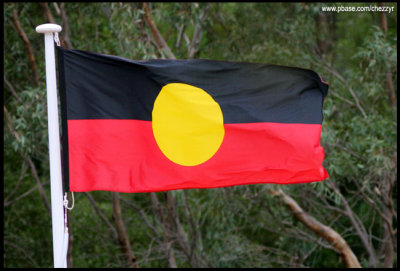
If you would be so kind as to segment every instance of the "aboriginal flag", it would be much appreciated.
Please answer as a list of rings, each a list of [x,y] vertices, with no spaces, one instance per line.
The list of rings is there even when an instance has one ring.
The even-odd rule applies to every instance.
[[[58,47],[58,65],[61,96],[63,145],[63,172],[66,191],[79,192],[97,190],[124,192],[151,192],[195,188],[212,188],[246,184],[267,183],[288,184],[320,181],[329,177],[323,166],[324,151],[320,144],[323,102],[329,87],[315,72],[305,69],[263,64],[205,60],[157,60],[135,61],[122,58],[77,50],[69,50]]]

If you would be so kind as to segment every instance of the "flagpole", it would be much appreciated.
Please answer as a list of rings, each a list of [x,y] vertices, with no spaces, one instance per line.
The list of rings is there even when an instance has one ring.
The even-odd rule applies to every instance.
[[[62,257],[63,252],[64,226],[63,192],[62,185],[61,160],[59,126],[56,77],[55,54],[53,33],[61,32],[62,27],[56,24],[43,24],[36,27],[36,32],[44,34],[45,46],[46,79],[47,95],[48,123],[49,149],[50,172],[51,194],[52,223],[53,245],[53,257],[54,267],[67,267],[66,262],[66,258]]]

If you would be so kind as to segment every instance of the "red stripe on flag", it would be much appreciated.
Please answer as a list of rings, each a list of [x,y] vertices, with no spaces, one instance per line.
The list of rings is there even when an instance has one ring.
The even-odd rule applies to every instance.
[[[207,161],[197,166],[181,166],[170,161],[160,150],[154,138],[150,121],[101,119],[99,120],[68,120],[69,158],[69,183],[70,191],[79,192],[98,190],[126,192],[152,192],[178,189],[201,188],[212,188],[237,185],[264,183],[273,183],[282,184],[311,182],[324,180],[329,177],[322,165],[324,151],[320,144],[321,125],[315,124],[248,123],[234,124],[225,124],[225,136],[220,148],[214,156]]]

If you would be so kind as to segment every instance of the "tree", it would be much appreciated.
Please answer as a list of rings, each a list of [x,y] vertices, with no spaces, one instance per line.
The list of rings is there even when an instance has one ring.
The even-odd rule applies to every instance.
[[[62,25],[61,42],[64,47],[115,55],[131,59],[174,58],[201,58],[221,60],[259,62],[313,69],[329,83],[330,89],[324,104],[324,119],[321,142],[326,152],[325,165],[331,177],[324,182],[286,186],[266,185],[252,185],[212,189],[196,189],[144,194],[122,194],[102,191],[75,194],[75,208],[69,213],[71,234],[68,266],[83,267],[338,267],[349,266],[351,251],[362,267],[397,267],[397,261],[397,105],[395,101],[397,85],[397,19],[394,13],[346,12],[335,14],[320,11],[322,6],[334,6],[339,4],[306,3],[60,3],[4,3],[4,10],[4,185],[4,267],[52,267],[52,249],[48,155],[43,37],[35,32],[35,26],[48,21]],[[340,246],[312,230],[309,217],[338,234],[347,245]],[[344,6],[367,6],[363,3],[345,3]],[[391,3],[381,4],[398,8]]]

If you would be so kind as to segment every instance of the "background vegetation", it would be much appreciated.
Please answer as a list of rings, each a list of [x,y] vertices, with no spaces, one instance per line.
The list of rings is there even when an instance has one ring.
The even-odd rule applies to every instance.
[[[69,213],[71,234],[68,264],[73,267],[343,267],[359,264],[363,267],[397,267],[397,3],[381,3],[163,3],[4,3],[4,91],[3,95],[4,131],[4,267],[53,267],[52,247],[45,77],[43,35],[35,33],[35,27],[45,22],[55,22],[63,26],[61,37],[62,46],[135,59],[167,58],[201,58],[221,60],[259,62],[308,68],[316,71],[331,85],[324,106],[324,119],[321,142],[326,154],[324,165],[331,176],[328,180],[317,183],[280,186],[264,184],[202,190],[198,189],[157,193],[121,194],[102,191],[75,194],[75,208]],[[394,12],[321,12],[321,6],[365,6],[384,5],[394,7]]]

